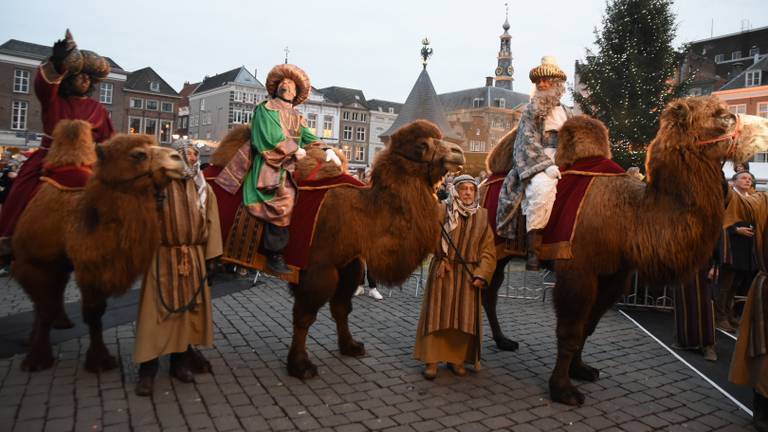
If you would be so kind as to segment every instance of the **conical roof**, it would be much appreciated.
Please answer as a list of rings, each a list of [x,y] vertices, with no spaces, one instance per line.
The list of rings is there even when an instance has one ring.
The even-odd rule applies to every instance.
[[[406,124],[419,119],[427,120],[436,124],[443,134],[444,138],[457,143],[463,141],[451,128],[445,116],[443,107],[436,93],[433,85],[425,67],[417,79],[398,116],[390,128],[380,135],[381,139],[390,137],[393,133]]]

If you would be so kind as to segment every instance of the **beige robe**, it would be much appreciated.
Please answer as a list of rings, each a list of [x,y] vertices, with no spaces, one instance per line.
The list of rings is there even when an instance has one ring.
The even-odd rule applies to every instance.
[[[472,273],[471,277],[456,258],[455,251],[450,247],[446,258],[441,251],[432,260],[423,300],[417,332],[414,357],[427,363],[444,362],[460,364],[471,363],[479,368],[479,348],[476,344],[481,338],[482,324],[479,329],[476,323],[482,323],[480,291],[472,285],[473,277],[478,277],[489,283],[494,273],[496,262],[494,239],[492,231],[487,221],[486,209],[480,207],[475,214],[467,218],[459,217],[459,226],[450,233],[453,243],[460,251]],[[448,271],[438,278],[438,270],[443,262],[447,262]]]
[[[161,229],[161,245],[143,281],[138,314],[134,358],[135,363],[142,363],[166,354],[185,351],[189,345],[213,345],[213,331],[211,295],[206,279],[206,261],[222,254],[222,243],[216,197],[209,185],[205,205],[201,207],[194,182],[190,180],[174,180],[168,187],[163,206]],[[194,296],[195,302],[193,309],[178,313],[170,313],[168,309],[178,309],[190,303]]]
[[[723,224],[724,229],[739,221],[748,220],[754,221],[755,227],[754,231],[760,271],[750,287],[739,327],[739,333],[732,359],[729,380],[739,385],[750,385],[764,396],[768,398],[768,354],[752,354],[765,349],[767,327],[765,314],[767,307],[759,304],[759,298],[768,299],[768,284],[766,280],[768,269],[768,255],[766,237],[768,233],[768,196],[765,192],[745,196],[730,192],[730,200]],[[754,335],[760,331],[764,332],[762,336]],[[763,320],[757,319],[759,315],[763,315]],[[761,330],[755,327],[760,326]]]

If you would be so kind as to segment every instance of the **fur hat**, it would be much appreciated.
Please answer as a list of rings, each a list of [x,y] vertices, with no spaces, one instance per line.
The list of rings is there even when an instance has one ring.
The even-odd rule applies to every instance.
[[[105,57],[100,56],[93,51],[81,50],[83,58],[83,67],[80,73],[85,73],[89,75],[92,81],[99,81],[105,79],[110,72],[111,68]]]
[[[282,80],[286,78],[291,79],[296,84],[296,96],[292,103],[295,106],[300,104],[306,100],[309,96],[311,88],[310,80],[308,76],[303,70],[292,64],[281,64],[274,67],[267,76],[266,83],[266,87],[268,92],[271,96],[275,96],[279,85]]]
[[[454,178],[453,182],[453,186],[456,187],[460,184],[468,182],[472,183],[475,187],[477,187],[477,183],[474,177],[470,176],[472,175],[463,174]]]
[[[530,80],[535,84],[544,79],[560,80],[565,81],[567,76],[557,64],[557,59],[552,56],[543,56],[540,65],[534,68],[530,71],[529,76]]]

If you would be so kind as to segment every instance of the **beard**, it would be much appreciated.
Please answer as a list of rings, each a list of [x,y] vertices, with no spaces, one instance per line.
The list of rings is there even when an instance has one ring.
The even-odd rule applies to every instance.
[[[534,107],[534,111],[537,117],[544,118],[556,107],[560,104],[560,100],[565,92],[565,87],[564,83],[555,83],[553,86],[546,90],[534,90],[531,100]]]

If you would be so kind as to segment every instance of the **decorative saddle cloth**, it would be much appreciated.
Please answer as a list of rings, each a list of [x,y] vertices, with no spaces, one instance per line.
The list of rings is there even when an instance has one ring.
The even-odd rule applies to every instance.
[[[60,190],[65,191],[78,191],[83,190],[88,180],[92,176],[93,172],[90,166],[81,166],[67,166],[52,168],[44,167],[43,174],[40,179],[43,182],[50,184]]]
[[[525,230],[526,224],[520,205],[515,213],[517,232],[513,240],[498,236],[496,228],[496,221],[500,192],[506,175],[502,174],[493,174],[481,183],[479,190],[479,201],[482,207],[487,209],[488,222],[494,234],[494,238],[496,249],[496,256],[497,260],[510,256],[526,257],[527,252],[526,234]]]
[[[274,274],[274,275],[291,283],[299,283],[299,271],[308,264],[310,247],[313,238],[319,212],[324,200],[326,192],[336,187],[368,187],[351,175],[343,174],[336,177],[319,180],[298,182],[298,197],[293,210],[291,223],[289,227],[289,242],[284,252],[285,260],[292,272],[291,274]],[[268,273],[273,274],[266,265],[266,257],[262,248],[263,223],[241,206],[236,213],[232,227],[226,242],[224,254],[222,260]]]
[[[542,243],[538,251],[539,258],[544,260],[565,259],[573,258],[571,246],[575,226],[577,222],[583,201],[591,186],[594,179],[599,176],[613,176],[626,175],[623,168],[611,160],[603,157],[594,157],[578,160],[562,172],[562,177],[558,182],[555,202],[547,225],[544,229]]]

